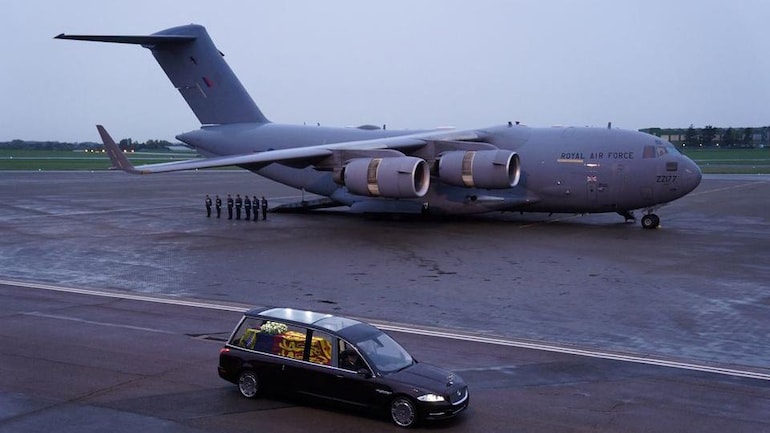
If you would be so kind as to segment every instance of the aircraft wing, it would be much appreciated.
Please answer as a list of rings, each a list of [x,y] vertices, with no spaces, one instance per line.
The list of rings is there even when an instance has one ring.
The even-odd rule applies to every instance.
[[[97,129],[114,167],[130,173],[139,174],[147,174],[229,166],[260,165],[264,166],[273,163],[279,163],[296,167],[304,167],[317,164],[323,164],[324,160],[337,154],[364,153],[369,155],[392,156],[404,155],[399,150],[413,150],[426,145],[430,141],[444,141],[467,140],[478,138],[476,131],[454,131],[440,130],[393,137],[284,149],[236,155],[207,158],[199,158],[181,161],[133,166],[102,125],[97,125]]]

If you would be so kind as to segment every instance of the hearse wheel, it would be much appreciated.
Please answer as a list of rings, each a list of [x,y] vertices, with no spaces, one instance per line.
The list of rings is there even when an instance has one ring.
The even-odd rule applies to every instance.
[[[390,406],[390,412],[392,421],[398,426],[407,428],[415,426],[417,422],[417,412],[414,404],[408,397],[400,396],[393,400]]]
[[[239,375],[238,382],[238,388],[242,396],[246,398],[255,398],[259,394],[260,388],[260,383],[258,375],[253,371],[249,370],[245,370]]]
[[[658,227],[660,223],[660,218],[655,214],[648,214],[643,216],[641,220],[642,227],[645,229],[653,229]]]

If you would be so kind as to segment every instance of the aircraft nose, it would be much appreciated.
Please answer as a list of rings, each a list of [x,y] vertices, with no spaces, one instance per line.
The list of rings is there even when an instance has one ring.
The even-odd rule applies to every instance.
[[[682,160],[680,162],[682,169],[682,174],[684,182],[684,195],[695,189],[700,183],[702,179],[702,172],[696,163],[686,156],[682,156]]]

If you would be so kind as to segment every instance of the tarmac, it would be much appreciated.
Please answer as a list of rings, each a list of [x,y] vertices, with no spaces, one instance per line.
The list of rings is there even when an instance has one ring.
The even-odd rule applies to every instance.
[[[323,431],[389,429],[387,422],[311,404],[269,400],[248,408],[215,373],[218,340],[190,337],[230,332],[238,313],[173,306],[125,300],[104,303],[91,296],[38,290],[23,285],[28,283],[239,306],[287,306],[352,316],[402,329],[426,329],[511,343],[495,344],[393,331],[417,358],[458,370],[472,388],[471,411],[438,427],[461,431],[770,431],[770,298],[769,227],[765,203],[770,194],[770,176],[707,175],[695,192],[659,210],[661,228],[647,231],[615,214],[588,215],[494,214],[473,217],[425,220],[360,217],[336,209],[302,214],[269,214],[265,222],[206,218],[203,203],[204,194],[265,195],[273,206],[302,199],[298,192],[245,172],[228,170],[133,176],[118,172],[0,172],[0,297],[3,301],[0,407],[18,407],[18,411],[0,409],[0,431],[35,431],[49,420],[68,427],[69,415],[50,409],[74,401],[79,410],[93,411],[96,424],[109,409],[131,419],[125,424],[150,430],[167,421],[163,431],[217,431],[255,425],[226,409],[237,406],[245,418],[255,411],[271,416],[273,431]],[[89,352],[127,356],[127,370],[80,357]],[[29,341],[44,341],[53,328],[61,347],[52,355]],[[115,389],[90,371],[96,367],[127,380]],[[106,328],[126,345],[122,349],[108,338],[91,338]],[[201,417],[183,403],[192,393],[198,395]],[[40,377],[32,379],[30,360],[40,356]],[[180,356],[193,375],[176,378]],[[644,359],[671,362],[669,367],[650,365]],[[46,394],[44,383],[53,384],[62,390]],[[68,373],[51,377],[53,365]],[[594,355],[572,356],[577,349]],[[521,348],[529,343],[547,350]],[[151,381],[169,372],[173,378]],[[98,397],[122,403],[107,405]]]

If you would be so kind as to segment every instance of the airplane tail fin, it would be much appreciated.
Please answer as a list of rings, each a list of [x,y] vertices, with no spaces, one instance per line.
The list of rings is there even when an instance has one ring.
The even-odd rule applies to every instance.
[[[168,29],[146,36],[70,35],[60,34],[55,38],[62,39],[138,44],[150,50],[172,83],[179,91],[202,124],[221,124],[251,122],[262,123],[269,123],[223,58],[223,54],[217,49],[204,27],[199,25],[186,25]]]

